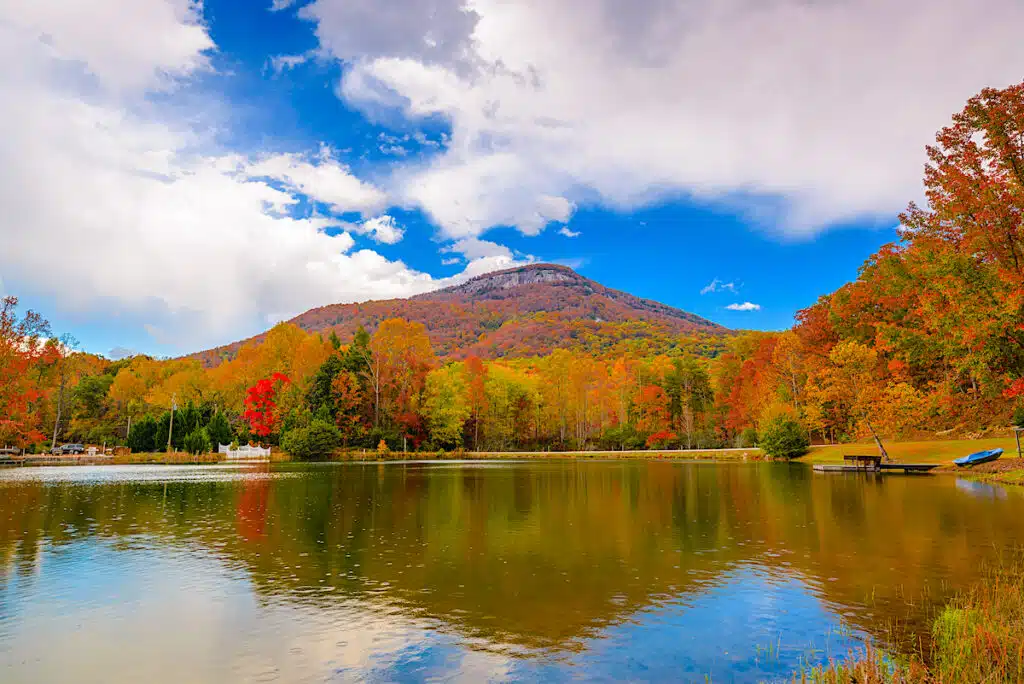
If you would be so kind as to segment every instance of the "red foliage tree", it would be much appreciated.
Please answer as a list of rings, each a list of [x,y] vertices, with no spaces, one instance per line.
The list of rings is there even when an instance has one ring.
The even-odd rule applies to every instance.
[[[289,383],[289,378],[281,373],[275,373],[269,378],[260,380],[253,386],[248,389],[244,403],[246,408],[243,414],[243,419],[247,422],[252,433],[261,437],[265,437],[276,431],[279,420],[275,413],[276,407],[275,397],[277,393],[279,385]]]

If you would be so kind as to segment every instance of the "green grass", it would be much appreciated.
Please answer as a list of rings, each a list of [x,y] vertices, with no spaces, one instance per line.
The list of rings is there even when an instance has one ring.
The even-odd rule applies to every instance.
[[[905,462],[950,464],[954,459],[982,450],[997,448],[1003,448],[1007,456],[1016,456],[1016,444],[1013,437],[970,440],[923,441],[915,442],[883,442],[892,460]],[[831,463],[842,462],[844,454],[878,454],[875,443],[859,443],[811,447],[810,453],[799,460],[814,463]]]

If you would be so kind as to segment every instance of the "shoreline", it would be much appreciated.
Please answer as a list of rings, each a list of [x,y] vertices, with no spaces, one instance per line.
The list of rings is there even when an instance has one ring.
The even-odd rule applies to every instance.
[[[627,460],[740,463],[768,461],[760,448],[749,448],[689,449],[661,450],[523,451],[380,452],[369,450],[335,452],[326,462],[360,463],[455,461]],[[896,462],[938,464],[935,474],[954,473],[963,477],[1024,487],[1024,460],[1017,458],[1015,440],[1010,437],[960,440],[901,442],[885,443],[891,459]],[[0,463],[0,467],[47,466],[65,467],[91,465],[153,465],[266,464],[294,462],[286,452],[273,452],[269,461],[230,461],[221,454],[211,453],[198,456],[181,452],[125,454],[104,457],[29,455],[23,459]],[[809,465],[842,463],[844,454],[861,453],[877,453],[877,447],[870,443],[832,445],[813,445],[807,454],[792,461]],[[953,458],[977,451],[991,448],[1004,448],[1004,457],[998,461],[964,469],[952,465]]]

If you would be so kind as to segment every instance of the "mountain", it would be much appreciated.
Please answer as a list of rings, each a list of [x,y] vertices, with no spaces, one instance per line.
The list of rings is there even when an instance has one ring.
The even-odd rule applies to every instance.
[[[666,349],[685,344],[717,346],[730,330],[688,312],[603,286],[562,265],[533,264],[481,275],[459,285],[409,298],[323,306],[311,310],[288,321],[307,331],[335,331],[342,340],[349,340],[361,324],[371,333],[383,319],[402,318],[424,324],[439,357],[461,358],[472,353],[485,358],[544,355],[559,347],[583,348],[594,351],[643,346],[647,351]],[[244,343],[261,340],[262,335],[194,355],[210,366],[233,356]]]

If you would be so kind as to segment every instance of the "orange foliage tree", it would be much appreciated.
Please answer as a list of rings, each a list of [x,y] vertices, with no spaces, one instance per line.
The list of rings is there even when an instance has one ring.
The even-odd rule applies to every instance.
[[[6,295],[0,302],[0,443],[12,442],[20,446],[43,439],[43,434],[33,412],[33,406],[41,397],[41,390],[32,380],[30,370],[43,358],[47,348],[43,343],[50,333],[48,323],[35,312],[29,311],[19,319],[17,315],[18,298]]]

